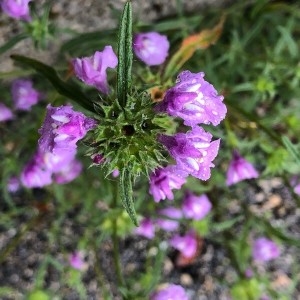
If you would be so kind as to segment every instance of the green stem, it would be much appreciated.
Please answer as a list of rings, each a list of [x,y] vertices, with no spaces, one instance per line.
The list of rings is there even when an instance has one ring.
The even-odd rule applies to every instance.
[[[119,238],[117,232],[117,218],[114,217],[112,221],[113,223],[113,233],[112,237],[113,243],[113,258],[116,271],[118,286],[124,286],[124,279],[122,274],[121,265],[120,253],[119,246]],[[119,192],[118,181],[116,181],[116,184],[112,186],[114,189],[112,195],[113,193],[112,209],[116,208],[118,206]]]

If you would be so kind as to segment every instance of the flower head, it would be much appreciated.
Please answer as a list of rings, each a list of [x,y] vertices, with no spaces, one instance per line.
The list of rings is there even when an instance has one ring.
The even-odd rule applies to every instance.
[[[4,104],[0,103],[0,122],[2,122],[10,120],[14,118],[12,111],[6,106]]]
[[[140,33],[135,35],[133,41],[133,49],[137,57],[146,64],[150,66],[162,64],[165,60],[168,55],[169,45],[170,47],[167,37],[156,32],[149,32],[147,33]]]
[[[255,240],[252,247],[252,253],[253,259],[259,261],[264,262],[277,258],[280,254],[280,250],[278,246],[271,240],[264,237],[262,237]]]
[[[2,9],[4,13],[5,13],[11,17],[20,20],[29,21],[31,20],[29,8],[29,2],[32,0],[2,0],[0,3]]]
[[[38,91],[33,88],[33,84],[31,80],[30,80],[16,79],[18,80],[14,80],[11,87],[11,91],[14,104],[16,109],[27,111],[29,111],[33,105],[34,105],[40,100],[41,96],[41,95]]]
[[[205,74],[203,72],[197,73],[192,73],[189,71],[184,71],[178,75],[178,76],[176,85],[167,91],[163,101],[157,105],[157,111],[165,112],[172,116],[181,118],[184,120],[184,124],[192,127],[198,124],[209,124],[211,123],[216,126],[224,119],[227,111],[226,107],[223,102],[224,96],[219,96],[213,85],[203,79]]]
[[[169,232],[177,230],[179,226],[179,222],[178,220],[182,218],[182,212],[180,209],[173,207],[168,207],[158,211],[158,215],[163,217],[167,217],[168,218],[163,218],[159,217],[156,221],[157,226],[162,229]]]
[[[179,251],[184,257],[189,258],[193,257],[197,252],[197,247],[198,243],[197,238],[195,232],[191,230],[185,235],[184,236],[176,235],[170,240],[170,245]]]
[[[155,225],[153,221],[149,218],[145,218],[139,223],[139,227],[135,228],[134,232],[138,235],[145,237],[149,239],[153,239],[155,235]]]
[[[154,198],[154,202],[158,202],[165,199],[173,200],[174,196],[173,195],[172,189],[180,189],[183,184],[185,183],[186,179],[185,180],[186,174],[183,172],[177,171],[174,166],[166,166],[168,167],[156,169],[150,176],[150,185],[149,192]]]
[[[95,87],[103,93],[108,94],[109,90],[107,81],[106,68],[114,68],[118,65],[118,60],[111,46],[106,46],[102,52],[96,51],[94,55],[90,57],[76,58],[72,61],[75,73],[76,76],[86,84]]]
[[[177,169],[187,173],[197,178],[202,180],[206,180],[210,178],[211,173],[210,168],[215,166],[212,162],[216,156],[218,152],[220,140],[216,140],[211,142],[212,135],[204,130],[203,128],[196,126],[186,133],[179,133],[172,136],[161,135],[158,140],[167,148],[171,155],[177,162]]]
[[[247,179],[256,178],[260,175],[258,173],[251,163],[246,160],[242,157],[241,157],[237,151],[234,151],[232,160],[228,168],[226,182],[227,186],[229,186],[244,180]]]
[[[182,207],[183,213],[184,214],[186,218],[192,218],[190,219],[200,220],[202,219],[210,212],[212,205],[208,198],[205,194],[198,196],[195,195],[190,192],[188,192],[185,196]]]
[[[150,296],[150,300],[188,300],[188,297],[184,289],[179,285],[170,284],[170,285],[165,288],[159,290]]]
[[[90,118],[86,117],[83,113],[74,111],[71,106],[67,106],[53,107],[49,104],[47,107],[47,111],[44,123],[39,131],[41,135],[39,142],[39,147],[42,152],[51,152],[55,153],[62,150],[62,149],[66,150],[73,151],[76,146],[77,141],[83,138],[86,134],[88,130],[92,129],[96,125],[96,121]]]

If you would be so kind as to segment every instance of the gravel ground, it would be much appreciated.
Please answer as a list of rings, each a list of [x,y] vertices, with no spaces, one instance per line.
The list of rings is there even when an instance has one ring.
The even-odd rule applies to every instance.
[[[124,0],[111,0],[107,1],[91,0],[78,1],[80,0],[67,1],[58,1],[52,7],[50,14],[50,18],[58,28],[67,28],[80,33],[112,28],[116,27],[118,23],[118,18],[125,2]],[[31,41],[27,40],[21,42],[10,51],[0,57],[0,72],[8,72],[14,69],[13,64],[9,57],[11,53],[15,53],[33,57],[39,60],[43,60],[53,64],[61,41],[67,38],[66,34],[61,33],[59,39],[50,43],[47,49],[38,51],[32,46]],[[143,1],[139,1],[132,1],[134,18],[138,19],[144,22],[150,22],[176,13],[176,0],[161,0]],[[21,31],[20,23],[0,13],[0,45],[4,43]],[[201,14],[206,7],[211,6],[223,6],[233,1],[231,0],[190,0],[188,1],[183,1],[183,7],[186,12],[192,12]],[[41,8],[45,0],[36,1],[37,8]]]
[[[49,214],[41,216],[30,231],[21,238],[18,245],[1,265],[0,280],[0,286],[12,287],[17,293],[7,300],[23,299],[24,292],[32,289],[37,275],[37,270],[47,255],[51,255],[63,266],[68,266],[68,258],[67,253],[62,253],[62,249],[69,252],[77,246],[75,244],[85,230],[73,221],[81,208],[78,207],[69,213],[62,225],[62,239],[53,245],[47,235],[47,226],[49,226],[54,215]],[[237,277],[236,271],[232,268],[228,255],[222,246],[209,239],[204,239],[201,253],[192,264],[185,266],[179,266],[177,252],[170,250],[163,264],[162,282],[170,282],[183,285],[192,300],[224,300],[231,299],[228,287],[236,281]],[[296,238],[300,238],[300,212],[290,194],[279,178],[271,181],[260,180],[257,184],[253,182],[249,187],[242,201],[247,201],[253,213],[259,216],[267,213],[272,215],[271,222],[274,226],[283,225],[289,234]],[[84,272],[83,281],[87,291],[88,299],[103,299],[102,289],[99,284],[97,270],[93,267],[98,266],[100,271],[105,273],[105,284],[117,300],[121,299],[114,284],[116,280],[112,265],[112,243],[108,240],[95,252],[86,252],[86,261],[89,268]],[[281,257],[266,264],[257,264],[255,267],[261,275],[270,274],[272,288],[278,291],[287,290],[292,283],[292,276],[295,266],[300,264],[299,250],[293,246],[281,245]],[[143,272],[145,266],[146,256],[156,256],[158,249],[154,247],[149,247],[149,241],[139,237],[131,236],[122,241],[121,249],[123,272],[126,277],[137,272]],[[58,271],[50,265],[46,270],[46,274],[44,288],[49,289],[64,299],[69,300],[81,299],[78,294],[73,288],[61,285],[60,276]],[[6,231],[0,228],[2,232],[0,242],[0,251],[5,248],[16,234],[17,230],[13,228]],[[239,204],[233,202],[226,213],[234,217],[238,211]],[[300,291],[298,286],[291,299],[299,299]],[[20,225],[30,217],[23,214],[18,220]],[[243,224],[238,224],[234,234],[238,234],[239,227],[242,228]],[[1,211],[5,212],[6,208],[2,203]],[[16,202],[21,201],[21,198],[16,197]],[[161,242],[163,247],[165,242]]]

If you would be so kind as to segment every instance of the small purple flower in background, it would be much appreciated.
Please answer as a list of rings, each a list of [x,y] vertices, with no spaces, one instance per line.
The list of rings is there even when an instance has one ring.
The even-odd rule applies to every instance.
[[[39,140],[39,147],[42,152],[51,152],[55,153],[63,149],[73,151],[76,146],[77,141],[81,139],[86,135],[87,131],[95,127],[96,121],[90,118],[86,117],[83,113],[74,111],[71,106],[67,105],[58,107],[53,107],[49,104],[47,107],[47,111],[45,119],[43,124],[39,132],[41,136]]]
[[[163,101],[157,105],[157,110],[161,112],[165,112],[172,116],[181,118],[184,120],[184,124],[192,127],[198,124],[209,124],[211,123],[216,126],[224,119],[227,111],[226,107],[223,102],[224,97],[218,95],[214,87],[202,78],[206,75],[202,72],[198,73],[192,73],[189,71],[184,71],[178,75],[178,76],[176,85],[167,91]]]
[[[158,215],[161,216],[168,217],[166,218],[158,218],[156,221],[156,223],[159,228],[169,232],[177,230],[179,226],[179,221],[176,221],[182,218],[182,212],[180,209],[173,207],[168,207],[158,211]]]
[[[31,20],[29,8],[29,2],[32,0],[1,0],[0,3],[3,12],[13,18],[20,20],[29,21]]]
[[[116,170],[113,170],[112,175],[115,179],[117,177],[121,174],[120,173],[118,169],[114,169]]]
[[[153,239],[155,235],[155,225],[153,221],[149,218],[145,218],[139,223],[139,227],[135,228],[134,232],[138,235],[145,237],[149,239]]]
[[[194,256],[197,252],[198,247],[197,249],[198,241],[196,235],[194,231],[190,230],[185,236],[175,235],[170,241],[170,245],[179,251],[184,257],[189,258]]]
[[[299,176],[293,176],[290,181],[290,185],[291,184],[293,188],[295,193],[298,195],[300,195],[300,183]]]
[[[43,187],[52,183],[52,172],[48,170],[45,166],[43,162],[43,158],[40,153],[37,153],[28,163],[24,168],[21,173],[20,177],[22,185],[28,188],[39,188]]]
[[[150,300],[188,300],[188,297],[185,291],[180,285],[170,284],[168,286],[157,291],[150,296]]]
[[[81,172],[83,167],[81,162],[75,159],[74,160],[70,162],[67,166],[56,173],[54,173],[54,181],[59,184],[64,184],[68,183],[72,181],[79,176]]]
[[[205,194],[198,196],[195,195],[190,192],[188,192],[185,196],[182,207],[183,213],[186,218],[190,218],[196,220],[200,220],[204,218],[210,211],[212,207],[212,205],[208,198]]]
[[[14,193],[18,191],[20,188],[20,180],[15,176],[11,176],[13,177],[10,177],[7,183],[7,189],[10,193]]]
[[[273,259],[277,258],[280,254],[280,250],[278,246],[271,240],[264,237],[262,237],[255,240],[252,246],[252,256],[254,260],[262,262],[266,262]]]
[[[82,271],[86,269],[87,268],[87,264],[84,261],[84,254],[82,252],[78,251],[73,253],[72,253],[69,258],[69,263],[71,267],[80,271]]]
[[[229,165],[227,173],[226,185],[229,186],[244,180],[247,179],[257,178],[259,175],[258,173],[251,163],[246,160],[242,157],[241,157],[237,151],[234,151],[232,160]]]
[[[4,104],[0,103],[0,122],[4,122],[10,120],[14,118],[12,111],[6,106]]]
[[[167,148],[171,155],[176,161],[177,163],[176,167],[180,170],[189,174],[197,178],[202,180],[206,180],[210,178],[211,173],[210,168],[215,166],[212,162],[217,155],[219,147],[220,140],[216,140],[211,142],[212,135],[200,127],[195,127],[186,133],[178,133],[173,136],[160,135],[159,141]]]
[[[172,201],[174,197],[172,189],[180,189],[182,185],[186,182],[186,174],[183,172],[177,171],[174,166],[166,166],[168,167],[156,169],[150,176],[150,185],[149,192],[153,197],[155,202],[160,202],[158,201],[168,199]]]
[[[11,91],[14,104],[16,109],[20,110],[29,111],[33,105],[37,104],[41,97],[41,95],[38,91],[33,88],[33,84],[31,80],[17,79],[18,80],[14,80],[11,86]]]
[[[142,61],[149,66],[158,65],[163,64],[166,59],[168,55],[169,47],[170,46],[167,37],[156,32],[150,32],[146,33],[139,33],[134,36],[133,43],[133,49],[136,56]]]
[[[102,52],[96,51],[94,55],[90,57],[78,58],[73,59],[72,62],[74,69],[75,75],[82,81],[86,84],[95,87],[102,92],[106,94],[110,93],[107,81],[106,68],[115,68],[118,63],[118,59],[111,46],[106,46]]]

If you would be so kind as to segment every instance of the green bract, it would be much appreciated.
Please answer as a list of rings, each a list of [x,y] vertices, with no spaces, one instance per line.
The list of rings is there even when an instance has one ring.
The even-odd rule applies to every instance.
[[[99,119],[99,126],[95,129],[93,145],[93,152],[104,156],[105,160],[103,164],[107,171],[107,175],[116,169],[121,170],[126,169],[131,171],[131,176],[134,179],[142,173],[148,176],[149,172],[160,166],[165,159],[162,153],[163,149],[156,137],[158,132],[163,132],[163,125],[157,125],[168,122],[168,118],[157,115],[153,109],[153,103],[148,92],[135,92],[133,95],[128,97],[128,101],[124,109],[119,105],[118,100],[115,100],[112,105],[100,105],[97,110],[101,116]]]

